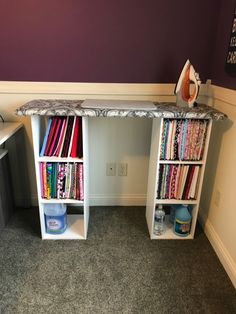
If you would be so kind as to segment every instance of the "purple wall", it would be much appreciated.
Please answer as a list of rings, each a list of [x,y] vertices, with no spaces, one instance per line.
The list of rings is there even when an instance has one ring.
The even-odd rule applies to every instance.
[[[236,90],[236,76],[230,76],[225,70],[225,63],[227,55],[232,25],[234,13],[235,4],[235,0],[230,0],[224,1],[222,0],[222,5],[220,10],[220,14],[218,22],[217,36],[216,39],[214,49],[212,52],[213,59],[211,72],[211,76],[208,77],[212,79],[213,84],[224,87],[234,89]]]
[[[163,83],[176,82],[185,60],[189,58],[199,73],[203,82],[208,78],[211,71],[210,62],[213,52],[212,48],[216,38],[215,26],[218,19],[220,4],[221,0],[200,0],[196,1],[182,0],[177,1],[169,0],[118,0],[68,0],[64,1],[52,0],[0,0],[0,80],[86,82],[120,82]],[[213,81],[218,79],[218,73],[214,73]]]

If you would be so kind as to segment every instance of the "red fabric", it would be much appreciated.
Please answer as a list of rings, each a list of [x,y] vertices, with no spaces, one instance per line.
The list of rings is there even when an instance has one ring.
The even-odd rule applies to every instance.
[[[74,157],[78,157],[78,149],[79,133],[79,117],[76,117],[76,121],[75,126],[73,140],[72,145],[71,152],[70,156],[76,158]]]
[[[54,134],[51,145],[50,144],[49,151],[49,156],[52,156],[54,147],[57,139],[58,139],[58,134],[60,130],[61,132],[61,124],[62,120],[60,119],[58,119],[56,125]]]

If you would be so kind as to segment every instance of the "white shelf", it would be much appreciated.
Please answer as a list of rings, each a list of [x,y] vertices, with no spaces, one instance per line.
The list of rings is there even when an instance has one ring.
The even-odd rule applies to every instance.
[[[196,161],[184,160],[186,161],[182,160],[161,160],[160,159],[159,164],[187,164],[200,165],[204,164],[204,161],[200,160],[201,161]]]
[[[83,163],[83,159],[79,158],[64,157],[46,156],[42,156],[44,157],[40,157],[36,158],[36,161],[41,162],[67,162],[65,163],[70,162],[74,162],[72,163],[76,162]]]
[[[66,240],[72,239],[70,240],[77,239],[85,239],[84,220],[84,216],[82,215],[67,215],[67,228],[64,233],[60,234],[51,234],[45,233],[42,235],[42,239],[55,240],[59,240],[68,239]]]
[[[193,235],[190,233],[189,235],[182,237],[184,236],[180,236],[174,233],[174,228],[173,224],[169,221],[169,215],[166,215],[165,218],[165,231],[163,235],[160,235],[158,236],[154,234],[152,234],[151,238],[154,239],[169,239],[180,240],[184,240],[193,239]]]
[[[39,201],[42,203],[53,203],[57,204],[59,203],[74,204],[83,205],[84,203],[84,202],[80,200],[70,199],[47,199],[41,198]]]
[[[155,204],[196,204],[199,202],[196,200],[185,200],[169,199],[156,199],[155,202]]]

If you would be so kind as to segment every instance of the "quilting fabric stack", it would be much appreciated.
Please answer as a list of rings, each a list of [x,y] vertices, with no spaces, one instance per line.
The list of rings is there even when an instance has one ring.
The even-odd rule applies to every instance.
[[[69,199],[84,200],[84,186],[83,163],[62,163],[40,162],[41,190],[42,198],[49,199]]]
[[[157,199],[184,199],[182,200],[196,199],[197,195],[198,181],[200,170],[200,165],[186,165],[164,164],[160,164],[159,171],[159,177],[157,195]]]
[[[208,121],[199,119],[164,119],[162,127],[161,143],[160,152],[160,160],[190,160],[195,161],[202,160],[203,156],[205,142],[207,131]]]
[[[48,118],[48,123],[45,134],[42,147],[40,152],[40,156],[72,157],[74,158],[76,157],[83,158],[82,131],[82,118],[73,116],[61,117],[56,116]]]

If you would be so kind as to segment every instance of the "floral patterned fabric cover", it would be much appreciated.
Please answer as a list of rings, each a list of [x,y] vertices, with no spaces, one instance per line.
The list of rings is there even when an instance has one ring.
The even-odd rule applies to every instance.
[[[83,100],[46,100],[40,99],[31,101],[18,108],[16,111],[17,115],[53,115],[67,116],[72,115],[77,116],[100,117],[136,117],[159,118],[190,118],[222,120],[228,117],[225,114],[209,106],[202,104],[198,104],[192,108],[185,108],[177,107],[175,103],[165,102],[153,102],[154,107],[151,110],[149,106],[145,110],[145,101],[142,109],[140,106],[140,100],[137,109],[129,108],[129,104],[126,100],[121,107],[121,100],[117,101],[117,107],[114,106],[114,99],[112,108],[97,106],[98,100],[96,100],[96,104],[90,108],[86,107],[83,107]]]

